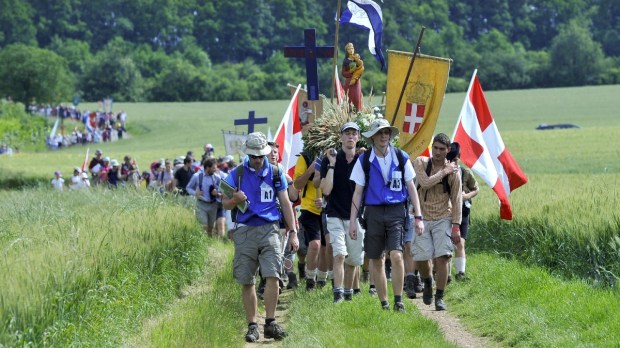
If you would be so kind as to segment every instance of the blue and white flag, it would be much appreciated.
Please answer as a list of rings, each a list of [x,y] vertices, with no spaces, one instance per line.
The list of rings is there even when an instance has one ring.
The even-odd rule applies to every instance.
[[[344,10],[339,21],[344,24],[350,24],[369,30],[369,50],[381,64],[381,70],[385,69],[385,59],[381,50],[382,40],[382,12],[380,6],[375,2],[371,0],[349,0],[347,4],[347,9]]]

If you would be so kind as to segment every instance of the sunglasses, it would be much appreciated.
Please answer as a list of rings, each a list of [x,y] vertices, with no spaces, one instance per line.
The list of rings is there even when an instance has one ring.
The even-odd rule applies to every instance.
[[[263,156],[261,156],[249,155],[250,159],[261,159],[265,157]]]

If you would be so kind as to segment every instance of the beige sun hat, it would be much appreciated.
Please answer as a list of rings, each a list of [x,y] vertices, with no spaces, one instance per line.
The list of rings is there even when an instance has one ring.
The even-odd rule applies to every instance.
[[[250,133],[241,148],[241,151],[248,155],[259,156],[263,156],[272,152],[271,148],[268,144],[266,137],[263,133],[259,132],[253,132],[255,133]]]
[[[368,131],[362,133],[362,135],[369,143],[373,144],[372,138],[378,131],[385,128],[389,128],[391,130],[390,139],[391,140],[399,134],[399,129],[390,125],[388,121],[382,118],[378,118],[371,123]]]

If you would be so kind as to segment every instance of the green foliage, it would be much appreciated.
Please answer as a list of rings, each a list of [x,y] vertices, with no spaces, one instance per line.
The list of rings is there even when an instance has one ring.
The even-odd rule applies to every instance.
[[[119,38],[116,38],[94,57],[94,62],[88,68],[84,75],[81,88],[84,92],[84,99],[92,101],[110,97],[117,101],[138,101],[143,99],[144,95],[144,83],[141,74],[134,61],[129,53],[132,48],[130,44]]]
[[[0,95],[9,96],[14,100],[27,105],[34,100],[39,103],[56,103],[70,99],[73,89],[73,76],[68,69],[66,60],[52,51],[27,46],[20,44],[14,44],[0,50]]]
[[[555,80],[558,86],[580,85],[595,84],[600,83],[600,81],[603,65],[603,52],[600,44],[592,40],[590,32],[585,25],[581,25],[576,21],[572,21],[567,25],[560,26],[560,33],[553,39],[550,51],[551,61],[556,76]]]
[[[92,101],[112,95],[116,101],[177,101],[268,100],[286,96],[286,83],[306,83],[303,60],[281,58],[283,47],[303,44],[303,29],[316,28],[318,45],[328,45],[334,42],[336,26],[333,20],[336,5],[328,2],[303,2],[288,0],[234,0],[210,2],[192,0],[182,1],[63,0],[52,1],[0,0],[0,8],[7,9],[0,14],[0,50],[15,42],[50,49],[66,59],[78,83],[68,82],[70,95],[81,95]],[[427,28],[421,46],[421,53],[452,58],[451,77],[468,80],[473,70],[479,68],[480,76],[487,77],[487,89],[514,89],[618,83],[618,68],[614,61],[620,54],[620,5],[611,0],[589,1],[582,0],[486,1],[407,0],[381,3],[384,21],[383,48],[411,52],[414,48],[421,25]],[[385,90],[385,75],[366,47],[368,32],[351,25],[339,25],[340,58],[345,42],[355,43],[366,64],[363,92],[379,95]],[[320,92],[328,97],[331,93],[332,63],[321,59],[318,66]],[[195,66],[174,82],[195,81],[197,85],[178,91],[166,91],[173,73],[188,64]],[[230,75],[232,79],[250,79],[227,81],[231,65],[244,71]],[[13,85],[21,91],[27,78],[23,75]],[[282,65],[287,72],[274,73],[274,64]],[[448,91],[462,91],[462,86],[449,86]],[[120,45],[124,47],[118,51],[110,47]]]
[[[45,142],[48,125],[47,119],[27,114],[23,104],[19,103],[10,102],[4,99],[0,100],[0,143],[9,145],[13,148],[18,147],[22,151],[37,151],[45,149]],[[0,184],[0,187],[4,186]]]

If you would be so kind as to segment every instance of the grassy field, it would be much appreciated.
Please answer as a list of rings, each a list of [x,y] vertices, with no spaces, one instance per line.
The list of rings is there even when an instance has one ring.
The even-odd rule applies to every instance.
[[[474,201],[468,264],[472,281],[450,287],[446,298],[450,306],[473,332],[490,337],[504,346],[612,346],[620,340],[617,332],[605,329],[619,326],[617,320],[607,314],[618,312],[617,280],[620,273],[620,222],[618,185],[620,181],[620,86],[592,87],[485,93],[505,143],[529,177],[530,182],[510,195],[515,219],[511,222],[499,221],[496,196],[487,186]],[[55,193],[47,188],[0,192],[0,284],[7,284],[0,294],[0,346],[118,346],[135,342],[137,346],[221,346],[240,346],[244,323],[238,288],[230,277],[229,256],[217,255],[222,272],[207,274],[213,285],[197,297],[169,311],[168,317],[153,324],[146,334],[141,322],[167,310],[184,284],[199,279],[204,271],[212,241],[204,239],[190,209],[150,193],[128,194],[117,191]],[[224,155],[222,129],[235,130],[232,119],[246,117],[250,109],[267,118],[274,134],[288,100],[249,103],[115,104],[115,111],[127,110],[131,138],[90,147],[119,160],[127,153],[134,156],[143,169],[153,160],[183,155],[188,149],[200,154],[205,143],[214,143],[217,155]],[[296,294],[289,318],[292,337],[284,343],[287,347],[379,344],[394,336],[390,328],[363,316],[376,310],[376,300],[360,298],[359,309],[333,310],[328,291],[316,294]],[[82,163],[86,149],[81,146],[54,152],[0,156],[0,182],[41,180],[45,187],[54,170],[61,169],[67,178],[73,167]],[[405,338],[412,346],[446,346],[435,325],[420,318],[413,309],[403,318],[377,313],[400,332],[422,332],[428,336]],[[447,94],[436,131],[451,135],[465,94]],[[575,123],[580,129],[541,131],[533,130],[541,123]],[[386,336],[357,336],[360,326],[375,328]],[[308,323],[308,318],[327,321],[328,328]],[[331,327],[339,327],[342,335],[335,338]],[[231,249],[230,244],[215,245],[219,249]],[[267,132],[267,126],[257,126],[257,130]]]
[[[575,155],[579,154],[583,157],[593,156],[601,169],[612,166],[617,169],[620,164],[611,159],[620,157],[619,139],[612,135],[615,127],[620,126],[618,111],[620,107],[620,85],[591,87],[514,91],[486,92],[487,99],[506,144],[529,175],[537,170],[558,171],[544,168],[549,166],[564,170],[558,163],[578,167],[574,160]],[[254,110],[257,116],[268,117],[269,125],[256,125],[256,131],[268,132],[268,126],[275,133],[289,100],[275,101],[201,103],[114,103],[114,111],[126,110],[128,114],[128,127],[132,138],[121,141],[90,146],[92,154],[96,148],[101,148],[105,155],[121,160],[125,154],[133,154],[142,168],[146,168],[149,163],[160,158],[173,158],[185,154],[189,149],[201,154],[205,142],[216,146],[216,155],[224,155],[222,130],[247,131],[247,127],[233,126],[233,119],[247,118],[249,110]],[[59,151],[15,156],[8,158],[0,155],[0,170],[23,173],[27,176],[46,177],[52,178],[54,170],[60,169],[68,174],[84,160],[86,149],[80,146]],[[452,135],[465,93],[446,94],[436,131]],[[533,130],[541,123],[574,123],[592,131],[572,130],[546,132]],[[96,104],[80,104],[83,110],[96,108]],[[556,162],[544,165],[547,161]],[[602,154],[600,148],[606,149]]]

